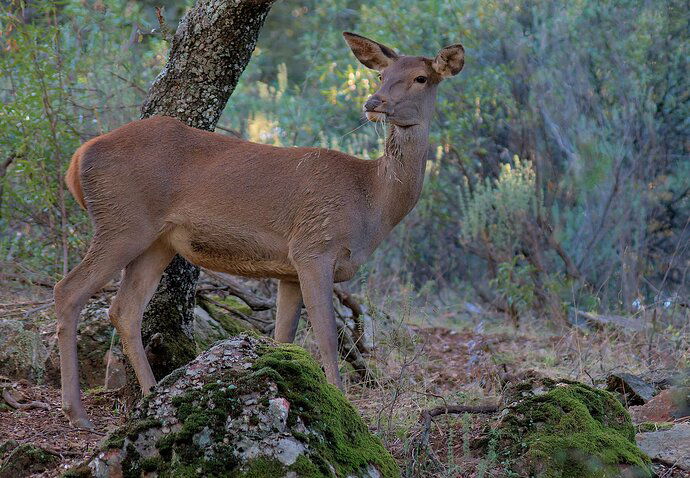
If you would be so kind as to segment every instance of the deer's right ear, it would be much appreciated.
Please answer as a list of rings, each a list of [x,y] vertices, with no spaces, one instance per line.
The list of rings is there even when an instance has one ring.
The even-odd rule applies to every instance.
[[[356,34],[344,31],[343,35],[354,54],[361,63],[367,67],[374,70],[381,71],[398,59],[398,55],[390,48],[377,42]]]

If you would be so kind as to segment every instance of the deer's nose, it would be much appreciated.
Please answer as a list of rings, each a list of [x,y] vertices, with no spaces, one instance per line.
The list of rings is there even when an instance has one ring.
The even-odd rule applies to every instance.
[[[383,106],[385,107],[386,102],[379,97],[375,95],[368,99],[364,106],[364,110],[368,112],[372,112],[376,111],[383,112],[384,108],[380,108]]]

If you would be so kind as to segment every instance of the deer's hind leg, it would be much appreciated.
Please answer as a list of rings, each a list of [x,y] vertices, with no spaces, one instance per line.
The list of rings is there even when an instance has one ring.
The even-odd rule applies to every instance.
[[[97,292],[128,263],[140,254],[148,244],[142,242],[143,234],[139,231],[124,231],[115,236],[109,236],[96,234],[82,262],[78,265],[56,284],[54,291],[55,308],[57,320],[57,332],[60,357],[60,365],[63,411],[73,426],[91,428],[93,427],[82,404],[80,394],[77,348],[77,328],[79,313],[90,297]]]
[[[156,382],[145,352],[142,340],[141,329],[143,313],[158,285],[163,272],[174,256],[175,252],[168,244],[158,240],[126,266],[119,291],[113,301],[109,311],[110,320],[116,328],[121,339],[124,351],[133,367],[143,393],[147,394]]]

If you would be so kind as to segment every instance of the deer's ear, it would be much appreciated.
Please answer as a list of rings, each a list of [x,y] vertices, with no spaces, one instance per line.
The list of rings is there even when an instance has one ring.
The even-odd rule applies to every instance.
[[[354,54],[361,63],[367,67],[374,70],[381,71],[398,59],[398,55],[391,48],[374,41],[353,33],[344,32],[343,35]]]
[[[443,79],[457,74],[461,71],[464,65],[464,47],[460,44],[455,44],[441,49],[431,64],[433,68]]]

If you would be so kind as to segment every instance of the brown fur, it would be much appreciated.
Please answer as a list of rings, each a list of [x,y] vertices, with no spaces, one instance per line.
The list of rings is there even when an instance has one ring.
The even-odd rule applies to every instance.
[[[192,128],[171,117],[156,117],[133,122],[83,144],[76,152],[65,178],[71,192],[91,216],[95,229],[92,244],[84,260],[55,287],[63,394],[63,407],[72,424],[85,425],[89,423],[80,401],[76,352],[76,323],[80,308],[106,281],[123,268],[126,273],[109,313],[145,393],[155,384],[141,340],[141,317],[166,265],[176,253],[204,268],[250,277],[272,277],[280,280],[275,338],[280,341],[292,341],[302,305],[306,305],[329,381],[341,387],[337,361],[337,339],[332,299],[333,282],[348,280],[397,223],[414,207],[421,193],[426,163],[428,132],[438,82],[459,64],[457,46],[434,59],[398,55],[389,48],[361,37],[345,34],[356,55],[369,64],[380,66],[384,82],[374,97],[378,110],[367,112],[390,121],[385,156],[368,162],[334,150],[301,147],[285,148],[259,144]],[[416,81],[422,75],[427,81]]]

